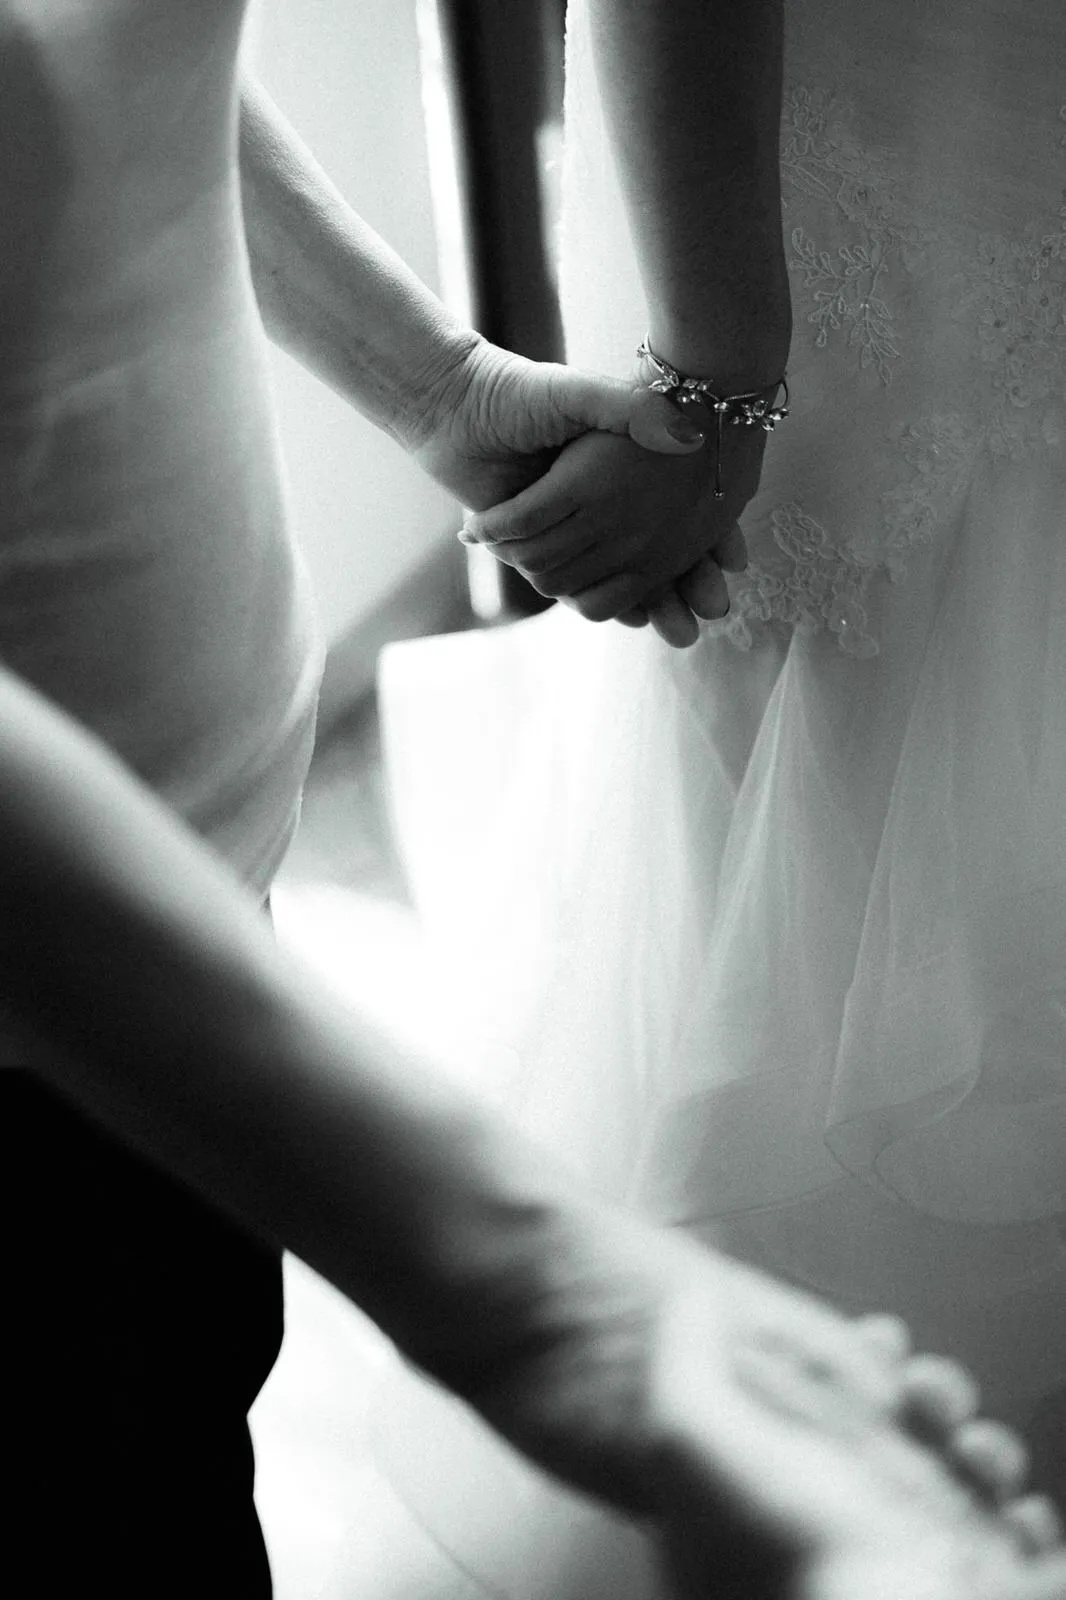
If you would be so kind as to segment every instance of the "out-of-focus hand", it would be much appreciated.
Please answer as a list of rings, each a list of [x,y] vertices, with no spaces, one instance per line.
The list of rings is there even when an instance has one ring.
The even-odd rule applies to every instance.
[[[896,1421],[906,1395],[910,1360],[815,1301],[685,1240],[606,1217],[601,1225],[555,1241],[549,1280],[540,1284],[525,1317],[525,1336],[466,1396],[507,1438],[566,1481],[648,1521],[660,1536],[668,1575],[680,1599],[762,1600],[1066,1600],[1066,1565],[1053,1515],[1030,1504],[999,1515],[950,1467],[950,1453],[915,1440]],[[964,1398],[959,1429],[974,1427]]]

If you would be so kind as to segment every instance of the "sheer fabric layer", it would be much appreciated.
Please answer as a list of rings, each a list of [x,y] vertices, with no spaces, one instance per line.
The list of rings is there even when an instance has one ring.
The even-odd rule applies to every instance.
[[[608,1193],[627,1196],[849,1306],[893,1306],[912,1320],[918,1341],[972,1362],[993,1405],[1019,1416],[1066,1386],[1066,829],[1066,136],[1066,22],[1057,0],[846,4],[790,4],[782,167],[797,330],[789,374],[795,413],[771,440],[762,487],[744,522],[752,566],[733,586],[731,615],[684,655],[622,628],[591,628],[561,609],[509,630],[394,648],[382,675],[397,825],[425,926],[442,946],[478,952],[475,984],[453,967],[470,1018],[502,1045],[497,1095]],[[644,327],[644,309],[598,106],[584,9],[571,4],[561,276],[570,360],[626,375]]]

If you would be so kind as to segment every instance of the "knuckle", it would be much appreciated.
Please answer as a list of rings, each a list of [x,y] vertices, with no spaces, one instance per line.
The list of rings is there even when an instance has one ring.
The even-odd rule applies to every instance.
[[[520,543],[528,537],[527,530],[520,519],[512,516],[507,517],[489,514],[470,519],[469,525],[480,542],[494,545]]]
[[[496,523],[482,525],[475,530],[478,541],[493,548],[521,543],[521,537],[520,533],[513,524]]]
[[[603,584],[585,600],[586,613],[590,621],[609,621],[629,612],[640,603],[643,590],[641,585],[631,577]]]
[[[478,510],[466,507],[463,522],[464,530],[472,537],[479,540],[494,537],[500,524],[498,512],[493,508]]]
[[[493,559],[504,565],[520,570],[513,555],[506,546],[500,546],[485,543],[481,546]]]
[[[606,622],[612,619],[618,609],[616,605],[612,604],[610,598],[600,595],[579,599],[576,603],[581,614],[588,622],[601,623]]]

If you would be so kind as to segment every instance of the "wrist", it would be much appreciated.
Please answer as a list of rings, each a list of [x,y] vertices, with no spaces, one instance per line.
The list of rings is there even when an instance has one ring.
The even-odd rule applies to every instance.
[[[470,386],[486,341],[476,331],[449,321],[432,330],[425,340],[417,364],[412,365],[405,377],[388,430],[409,453],[417,456],[429,446],[461,404]]]
[[[646,1516],[660,1510],[656,1465],[663,1445],[653,1412],[657,1336],[671,1279],[676,1273],[672,1241],[624,1215],[589,1201],[561,1207],[548,1219],[532,1265],[517,1282],[516,1309],[509,1314],[510,1344],[498,1343],[495,1363],[484,1368],[466,1398],[492,1426],[538,1463],[583,1492],[597,1496],[630,1515]]]
[[[742,389],[707,375],[701,376],[680,371],[661,357],[646,338],[638,349],[638,359],[652,375],[644,379],[650,390],[667,396],[678,412],[684,413],[686,421],[699,420],[697,425],[702,435],[708,428],[712,436],[713,492],[716,501],[726,497],[722,469],[724,434],[726,429],[738,426],[759,432],[772,432],[790,413],[788,386],[784,374],[768,382],[745,377]],[[681,437],[673,427],[675,437]]]
[[[699,326],[678,318],[651,317],[647,335],[649,344],[657,356],[683,375],[711,380],[719,393],[739,393],[760,390],[781,379],[786,372],[791,343],[792,326],[790,312],[775,313],[745,327],[735,320],[728,328],[707,329],[706,320]],[[643,382],[646,378],[646,370],[638,364],[637,372]]]
[[[672,301],[664,296],[649,296],[648,339],[656,354],[685,375],[710,378],[724,391],[738,392],[765,387],[785,374],[793,331],[792,305],[784,265],[779,273],[772,272],[761,285],[747,284],[742,298],[734,293],[704,296],[698,306]]]

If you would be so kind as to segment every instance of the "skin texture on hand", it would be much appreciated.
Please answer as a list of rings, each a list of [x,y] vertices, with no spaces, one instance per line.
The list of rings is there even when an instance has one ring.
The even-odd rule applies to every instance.
[[[468,543],[484,542],[498,558],[518,568],[542,593],[567,600],[591,621],[620,617],[643,625],[650,615],[631,611],[643,602],[666,641],[681,646],[694,642],[698,617],[720,617],[729,607],[722,571],[742,571],[747,556],[735,512],[756,480],[765,436],[746,429],[747,442],[727,436],[723,460],[731,475],[724,500],[713,499],[714,463],[700,428],[668,399],[645,386],[590,375],[569,367],[527,361],[482,342],[464,354],[427,410],[425,438],[411,451],[420,466],[474,511],[461,536]]]
[[[509,501],[468,519],[463,534],[469,541],[487,545],[498,558],[520,571],[541,594],[570,601],[589,621],[607,621],[642,603],[652,602],[700,563],[692,591],[701,615],[720,616],[728,606],[724,585],[705,585],[707,556],[722,570],[742,570],[747,558],[737,521],[757,488],[767,436],[760,428],[729,428],[723,433],[721,471],[723,496],[715,498],[716,461],[713,445],[705,442],[677,460],[649,451],[632,439],[590,434],[569,444],[559,455],[551,471]]]
[[[653,452],[678,455],[699,447],[699,440],[674,437],[682,416],[668,401],[630,383],[585,374],[566,366],[530,362],[498,349],[456,321],[386,244],[353,211],[260,85],[246,78],[242,91],[240,152],[244,219],[253,279],[265,327],[273,340],[404,446],[429,473],[474,512],[510,499],[547,473],[549,486],[559,450],[592,428],[632,437]],[[715,614],[726,598],[717,569],[706,562],[694,580],[709,614]],[[640,586],[627,586],[624,595],[640,595]]]
[[[648,313],[647,334],[655,352],[685,375],[713,378],[718,392],[737,393],[763,388],[785,371],[791,335],[791,308],[783,236],[778,152],[783,66],[783,0],[741,5],[723,0],[588,0],[590,35],[605,126],[628,215],[629,232]],[[722,597],[721,579],[706,555],[687,575],[620,619],[637,625],[650,620],[668,643],[681,646],[695,642],[701,606]]]
[[[530,361],[479,339],[463,353],[435,389],[426,395],[424,423],[419,437],[408,444],[412,455],[423,469],[476,514],[510,500],[538,481],[547,504],[558,504],[566,485],[555,469],[565,446],[591,433],[622,437],[638,432],[645,451],[666,456],[687,455],[700,448],[702,437],[682,441],[672,433],[678,413],[672,403],[633,384],[559,364]]]

